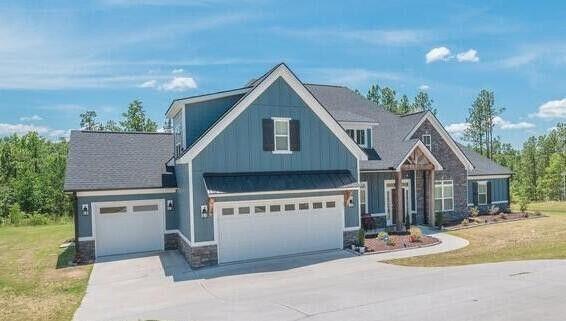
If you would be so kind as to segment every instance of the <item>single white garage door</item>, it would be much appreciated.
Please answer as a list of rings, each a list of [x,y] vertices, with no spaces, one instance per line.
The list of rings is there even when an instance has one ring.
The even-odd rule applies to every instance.
[[[95,252],[96,256],[102,256],[160,250],[164,249],[164,208],[162,200],[149,200],[145,201],[115,202],[93,203],[93,212],[95,216]]]
[[[324,198],[285,199],[271,201],[215,203],[215,212],[218,217],[218,254],[220,263],[261,258],[316,251],[342,248],[343,230],[343,217],[344,209],[342,197],[326,197]]]

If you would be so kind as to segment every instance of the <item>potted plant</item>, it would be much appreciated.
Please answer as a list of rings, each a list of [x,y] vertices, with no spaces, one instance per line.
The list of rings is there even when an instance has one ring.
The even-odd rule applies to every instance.
[[[357,237],[357,243],[359,247],[358,249],[361,254],[363,254],[365,251],[365,231],[362,229],[361,228],[358,232]]]

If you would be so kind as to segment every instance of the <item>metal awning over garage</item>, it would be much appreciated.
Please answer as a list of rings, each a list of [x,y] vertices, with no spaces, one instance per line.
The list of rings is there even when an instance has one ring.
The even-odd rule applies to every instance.
[[[303,191],[307,192],[322,191],[349,190],[358,189],[357,179],[347,170],[340,170],[338,171],[297,171],[275,172],[256,172],[234,173],[205,173],[203,176],[209,197],[271,193],[279,193]]]

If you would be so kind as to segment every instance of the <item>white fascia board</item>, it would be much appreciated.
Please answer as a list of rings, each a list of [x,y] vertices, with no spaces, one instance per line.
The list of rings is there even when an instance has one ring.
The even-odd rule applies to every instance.
[[[426,156],[428,160],[432,162],[434,166],[436,171],[443,170],[443,168],[441,164],[440,163],[422,142],[422,141],[418,140],[401,161],[397,167],[397,171],[401,170],[401,167],[403,164],[411,154],[417,147],[420,148],[421,152]]]
[[[266,77],[252,90],[235,105],[226,116],[221,119],[176,162],[181,163],[185,163],[197,156],[217,136],[231,123],[264,92],[280,77],[292,88],[311,109],[329,128],[348,149],[355,157],[361,160],[367,160],[367,156],[359,146],[350,138],[342,127],[293,74],[284,64],[281,64]]]
[[[87,191],[76,192],[77,197],[100,196],[125,195],[135,195],[150,194],[171,193],[175,193],[177,190],[177,188],[156,188],[152,189],[135,189],[113,190]]]
[[[304,190],[287,190],[275,191],[253,192],[237,193],[215,194],[209,195],[209,197],[216,198],[226,197],[249,196],[265,195],[284,194],[300,194],[320,192],[336,192],[350,190],[359,190],[360,187],[350,187],[348,188],[322,189]]]
[[[243,88],[226,91],[216,93],[208,94],[176,100],[172,103],[171,108],[167,111],[166,116],[168,118],[173,118],[181,108],[187,104],[191,104],[203,102],[211,100],[218,99],[235,95],[243,94],[247,93],[250,89],[250,87],[245,87],[247,88]]]
[[[508,178],[512,176],[508,174],[502,174],[500,175],[475,175],[471,176],[471,175],[468,176],[468,180],[480,180],[499,179]]]
[[[462,163],[466,168],[468,170],[474,169],[474,166],[464,154],[460,148],[458,147],[453,139],[442,125],[434,115],[428,110],[421,119],[413,128],[405,138],[406,141],[411,138],[414,133],[418,130],[423,123],[427,120],[432,124],[435,129],[441,136]]]

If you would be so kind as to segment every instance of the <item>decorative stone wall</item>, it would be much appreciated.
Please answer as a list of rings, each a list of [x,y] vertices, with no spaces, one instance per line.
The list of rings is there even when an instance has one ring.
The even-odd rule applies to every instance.
[[[354,244],[357,238],[357,236],[358,230],[355,230],[351,231],[344,231],[343,234],[343,248],[350,248],[352,244]]]
[[[89,240],[87,241],[78,241],[76,245],[76,258],[79,262],[84,263],[90,262],[94,261],[95,257],[95,241],[93,240]]]
[[[178,249],[178,234],[176,233],[166,233],[168,234],[164,234],[164,244],[165,250],[174,250]]]
[[[444,213],[444,221],[462,220],[467,214],[467,191],[468,187],[467,178],[467,170],[452,150],[427,119],[417,130],[412,137],[420,139],[423,134],[431,134],[431,152],[442,165],[444,170],[435,172],[435,180],[452,180],[454,191],[454,211]]]
[[[178,249],[184,256],[187,261],[192,268],[199,268],[218,264],[218,257],[217,246],[215,245],[192,247],[184,240],[182,238],[178,238]]]
[[[421,224],[419,225],[425,224],[425,186],[424,177],[425,171],[416,171],[415,183],[416,191],[416,224]]]

